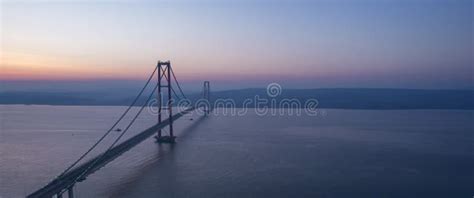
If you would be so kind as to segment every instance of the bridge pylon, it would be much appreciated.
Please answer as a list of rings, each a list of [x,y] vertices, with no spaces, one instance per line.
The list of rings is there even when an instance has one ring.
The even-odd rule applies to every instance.
[[[210,82],[208,81],[204,81],[203,88],[203,99],[207,101],[209,106],[205,106],[204,109],[205,114],[208,115],[210,112],[212,108],[212,105],[210,99]]]
[[[175,143],[175,137],[173,133],[172,104],[173,100],[171,90],[172,92],[171,77],[172,79],[171,72],[171,66],[170,61],[158,61],[157,67],[158,79],[157,84],[158,82],[157,88],[158,110],[158,124],[162,124],[162,116],[163,110],[167,110],[169,119],[169,135],[163,135],[161,128],[157,132],[157,136],[155,137],[158,143]],[[162,88],[164,88],[167,93],[167,107],[163,108],[164,98],[162,92],[163,92]]]

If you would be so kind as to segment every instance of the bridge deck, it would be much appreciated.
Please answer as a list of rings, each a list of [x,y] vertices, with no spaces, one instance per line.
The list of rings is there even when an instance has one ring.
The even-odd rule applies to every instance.
[[[101,154],[97,156],[77,167],[71,170],[62,176],[55,179],[47,185],[27,196],[28,198],[45,197],[51,197],[76,183],[76,178],[80,176],[85,171],[89,169],[85,175],[78,179],[80,180],[84,179],[91,174],[122,154],[156,133],[158,130],[163,128],[170,124],[170,120],[169,118],[165,120],[160,124],[157,124],[147,129],[127,140],[114,147],[108,152]],[[190,108],[183,111],[172,116],[173,121],[178,119],[184,115],[194,110],[196,108]]]

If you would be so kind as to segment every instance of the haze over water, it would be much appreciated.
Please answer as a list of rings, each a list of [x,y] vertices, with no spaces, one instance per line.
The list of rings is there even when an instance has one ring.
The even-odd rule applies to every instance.
[[[469,197],[473,195],[474,178],[473,123],[474,110],[347,110],[323,109],[325,116],[257,116],[251,109],[246,116],[215,115],[201,118],[196,115],[187,115],[175,123],[178,143],[174,145],[158,145],[150,138],[95,173],[76,187],[76,197],[300,197]],[[0,197],[22,197],[46,183],[73,161],[95,141],[125,107],[32,106],[14,105],[0,107],[2,119],[2,129],[0,141]],[[140,118],[128,137],[156,122],[156,117],[146,114]]]

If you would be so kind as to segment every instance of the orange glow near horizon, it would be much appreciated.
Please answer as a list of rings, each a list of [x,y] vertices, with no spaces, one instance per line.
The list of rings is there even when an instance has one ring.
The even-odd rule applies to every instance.
[[[77,80],[100,79],[132,79],[140,76],[135,74],[129,69],[112,70],[105,67],[95,66],[84,67],[85,63],[79,63],[72,60],[66,60],[49,56],[28,54],[16,53],[3,53],[0,65],[1,70],[0,75],[0,80]]]
[[[156,63],[149,63],[150,67],[147,67],[148,63],[144,63],[145,61],[138,60],[136,64],[134,61],[99,61],[92,59],[84,61],[75,57],[59,56],[54,56],[45,52],[42,54],[35,54],[3,52],[0,64],[0,80],[92,80],[111,79],[140,80],[147,77]],[[258,66],[252,72],[247,71],[251,68],[241,68],[235,71],[227,68],[237,68],[223,62],[214,64],[219,65],[224,65],[227,67],[215,67],[212,72],[196,69],[196,65],[186,60],[178,60],[171,64],[178,75],[180,80],[190,81],[195,80],[209,79],[231,81],[246,79],[258,78],[262,76],[270,77],[275,75],[281,77],[273,71],[260,71]],[[293,71],[293,74],[301,76],[301,71]]]
[[[0,80],[16,80],[20,81],[35,80],[116,80],[120,79],[127,80],[141,80],[146,78],[152,70],[155,63],[149,63],[149,67],[139,59],[135,65],[133,61],[101,62],[91,59],[86,62],[69,57],[57,58],[47,54],[4,53],[0,65],[1,70],[0,75]],[[265,79],[290,79],[313,78],[323,79],[336,78],[348,75],[344,71],[336,68],[328,68],[318,74],[314,74],[310,71],[294,69],[286,70],[284,75],[279,73],[276,70],[262,70],[263,67],[255,67],[253,72],[249,71],[253,67],[247,65],[247,68],[239,67],[240,70],[224,69],[227,68],[238,68],[223,62],[214,65],[223,65],[224,67],[214,67],[213,71],[196,69],[196,65],[186,60],[178,60],[172,63],[174,69],[179,79],[184,81],[203,80],[235,81]],[[250,65],[259,65],[256,62]],[[353,74],[358,73],[353,70]]]

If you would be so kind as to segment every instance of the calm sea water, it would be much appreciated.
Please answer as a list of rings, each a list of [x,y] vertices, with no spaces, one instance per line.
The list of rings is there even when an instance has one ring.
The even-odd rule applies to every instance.
[[[257,116],[251,109],[246,116],[219,116],[200,117],[196,115],[188,115],[176,122],[175,127],[179,142],[174,145],[158,145],[150,138],[95,173],[75,188],[76,197],[277,197],[472,197],[474,193],[474,111],[440,110],[340,110],[326,109],[324,116]],[[58,174],[90,146],[113,122],[125,107],[26,106],[0,106],[0,198],[22,197],[44,185]],[[156,122],[156,118],[146,113],[127,136],[133,135]],[[119,133],[114,132],[110,138],[117,137]],[[112,138],[105,141],[111,143]]]

